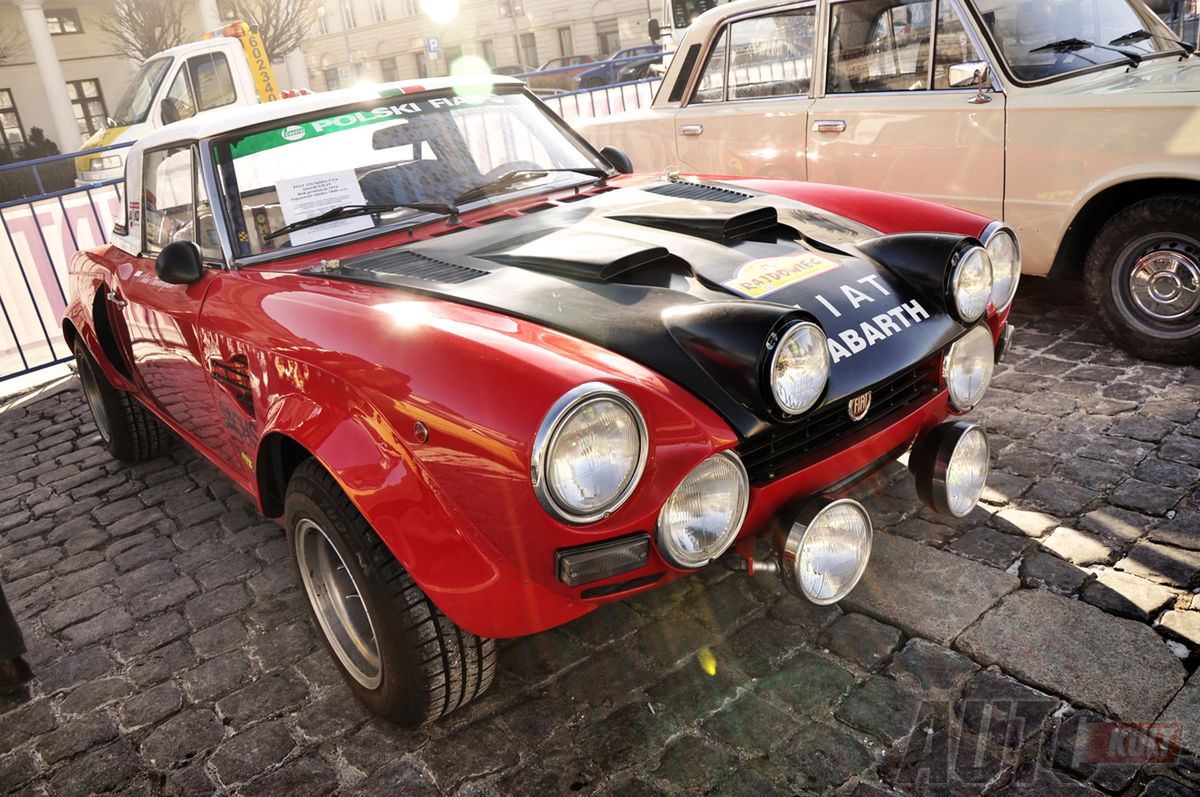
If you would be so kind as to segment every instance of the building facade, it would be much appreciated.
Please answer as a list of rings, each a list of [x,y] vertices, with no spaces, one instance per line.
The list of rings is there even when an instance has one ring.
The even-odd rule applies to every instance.
[[[649,43],[647,20],[662,14],[662,0],[401,0],[326,0],[309,39],[303,45],[313,90],[339,88],[359,82],[410,79],[447,74],[451,63],[461,55],[477,55],[493,67],[527,67],[534,70],[551,59],[565,55],[589,54],[601,58],[621,48]]]

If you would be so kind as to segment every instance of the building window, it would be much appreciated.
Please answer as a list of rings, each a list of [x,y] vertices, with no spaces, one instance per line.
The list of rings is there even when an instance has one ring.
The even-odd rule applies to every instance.
[[[560,56],[569,56],[574,54],[573,38],[571,26],[557,28],[557,37]]]
[[[421,51],[413,54],[417,79],[423,79],[429,77],[426,60],[424,55]]]
[[[352,4],[349,0],[339,0],[341,8],[343,28],[347,30],[357,27]]]
[[[419,12],[419,0],[404,0],[403,7],[405,16],[408,17],[416,16]]]
[[[596,47],[599,55],[608,56],[620,48],[618,23],[616,19],[599,20],[595,24],[595,32],[597,43]]]
[[[52,36],[83,33],[83,30],[78,9],[66,9],[46,10],[44,14],[47,26]]]
[[[479,41],[479,55],[489,66],[493,68],[497,65],[496,61],[495,46],[492,40]]]
[[[394,56],[380,59],[380,66],[381,78],[383,82],[393,82],[399,80],[397,61]]]
[[[325,84],[327,90],[332,90],[340,88],[341,84],[338,67],[328,68],[323,70],[323,75]]]
[[[372,0],[372,15],[374,23],[381,23],[387,20],[386,10],[384,0]]]
[[[19,116],[10,89],[0,89],[0,133],[0,148],[6,151],[10,156],[14,155],[13,148],[25,144],[25,137]]]
[[[67,90],[80,130],[85,136],[89,136],[106,127],[107,111],[98,79],[82,79],[84,80],[67,81]]]
[[[535,34],[531,32],[521,33],[519,38],[522,63],[535,69],[539,64]]]

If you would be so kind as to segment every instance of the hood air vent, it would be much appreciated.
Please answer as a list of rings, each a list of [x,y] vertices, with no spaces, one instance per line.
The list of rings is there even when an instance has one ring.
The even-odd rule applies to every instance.
[[[390,249],[355,258],[345,261],[341,264],[341,269],[349,272],[362,271],[394,276],[407,277],[424,281],[445,284],[460,284],[484,275],[486,271],[443,261],[409,250],[398,249]]]
[[[594,281],[611,282],[624,275],[651,267],[678,263],[678,258],[673,257],[666,248],[619,236],[592,232],[578,232],[568,229],[522,242],[513,241],[505,248],[498,251],[480,252],[474,256],[503,265],[522,267],[573,278]]]
[[[674,202],[648,206],[643,213],[636,210],[606,217],[615,220],[675,232],[719,240],[734,240],[748,238],[758,233],[774,229],[778,224],[777,211],[771,207],[755,207],[736,210],[724,204],[693,202]]]
[[[701,183],[673,182],[642,189],[648,192],[679,199],[698,200],[705,200],[732,203],[741,202],[752,197],[752,195],[731,189]]]

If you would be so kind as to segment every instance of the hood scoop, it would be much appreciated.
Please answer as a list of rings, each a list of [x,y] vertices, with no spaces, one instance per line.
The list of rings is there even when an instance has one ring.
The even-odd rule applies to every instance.
[[[724,241],[746,239],[760,233],[772,230],[779,224],[776,208],[760,206],[740,208],[724,203],[696,201],[657,203],[605,216],[609,219],[668,231]]]
[[[729,203],[739,203],[754,196],[735,189],[695,182],[678,181],[663,184],[641,189],[647,192],[678,199],[715,201]]]
[[[509,241],[510,246],[502,249],[475,253],[475,257],[503,265],[521,267],[573,278],[593,281],[610,282],[634,272],[665,265],[682,265],[681,261],[675,257],[664,247],[612,234],[566,229],[524,241]]]

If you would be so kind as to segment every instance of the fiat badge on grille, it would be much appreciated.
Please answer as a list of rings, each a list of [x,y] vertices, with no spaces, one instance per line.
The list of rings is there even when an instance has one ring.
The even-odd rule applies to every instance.
[[[854,421],[858,421],[864,418],[870,409],[872,398],[872,394],[870,390],[851,399],[848,404],[847,409],[850,418]]]

